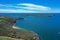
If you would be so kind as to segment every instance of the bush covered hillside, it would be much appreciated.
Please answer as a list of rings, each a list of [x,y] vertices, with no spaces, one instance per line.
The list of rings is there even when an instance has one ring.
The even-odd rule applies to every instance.
[[[39,40],[39,38],[38,35],[36,33],[22,29],[19,29],[15,26],[16,20],[22,20],[23,18],[13,18],[14,17],[0,16],[0,40],[13,40],[13,39],[11,39],[11,38],[14,38],[14,40],[16,39],[18,39],[18,40]],[[3,38],[3,37],[7,37],[7,38]],[[10,38],[10,39],[7,39]],[[4,36],[2,37],[2,36]],[[15,28],[14,27],[15,27]],[[2,38],[1,37],[2,37]]]

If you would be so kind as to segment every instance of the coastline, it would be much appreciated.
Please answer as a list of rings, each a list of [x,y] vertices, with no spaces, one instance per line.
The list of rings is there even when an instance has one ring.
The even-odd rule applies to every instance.
[[[17,39],[20,40],[20,39],[23,39],[23,40],[39,40],[39,37],[38,34],[32,31],[29,30],[25,30],[26,29],[20,28],[16,26],[15,22],[16,23],[16,21],[17,19],[19,20],[19,19],[21,19],[21,18],[18,18],[16,19],[16,18],[15,19],[10,17],[5,17],[5,16],[2,16],[0,17],[1,23],[0,25],[2,26],[0,27],[0,36],[10,37],[11,38]],[[4,38],[2,40],[4,40]],[[3,26],[3,25],[5,25]],[[0,39],[1,39],[1,38]]]
[[[13,29],[17,29],[22,30],[28,32],[33,35],[34,35],[33,39],[39,40],[39,38],[38,34],[32,31],[21,28],[17,27],[18,26],[13,26]]]

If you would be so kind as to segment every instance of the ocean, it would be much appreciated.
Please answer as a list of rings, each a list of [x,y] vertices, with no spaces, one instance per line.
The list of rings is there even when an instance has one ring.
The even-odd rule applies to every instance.
[[[16,22],[16,26],[17,26],[24,29],[31,31],[33,31],[39,35],[40,39],[41,40],[60,40],[60,14],[58,13],[54,13],[53,12],[54,16],[48,17],[50,16],[20,16],[19,13],[8,13],[10,14],[4,13],[2,14],[1,12],[0,15],[9,16],[16,18],[17,18],[21,17],[25,19],[23,20],[17,20]],[[25,13],[25,15],[26,15],[26,14]],[[51,14],[52,14],[52,13],[51,13]]]

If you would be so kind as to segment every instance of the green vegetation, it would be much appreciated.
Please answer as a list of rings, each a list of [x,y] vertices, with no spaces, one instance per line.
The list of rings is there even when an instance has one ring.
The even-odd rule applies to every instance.
[[[15,19],[13,18],[2,16],[0,16],[0,36],[2,36],[11,37],[9,38],[2,38],[0,37],[0,40],[15,40],[11,38],[14,38],[17,39],[30,40],[36,40],[34,39],[35,35],[34,33],[23,29],[16,29],[12,27],[15,26]]]
[[[25,39],[28,40],[34,40],[32,35],[26,35]]]
[[[12,40],[14,39],[8,38],[0,38],[0,40]]]

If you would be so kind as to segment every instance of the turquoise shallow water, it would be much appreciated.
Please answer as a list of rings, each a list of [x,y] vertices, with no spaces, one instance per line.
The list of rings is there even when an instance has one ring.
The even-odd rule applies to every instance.
[[[60,14],[56,13],[55,16],[50,17],[46,16],[17,16],[17,12],[16,14],[12,13],[13,14],[0,14],[0,15],[11,16],[17,18],[15,17],[19,18],[17,17],[23,17],[25,19],[23,20],[18,20],[16,24],[16,26],[18,26],[22,28],[36,32],[39,36],[40,38],[40,40],[60,40]]]

